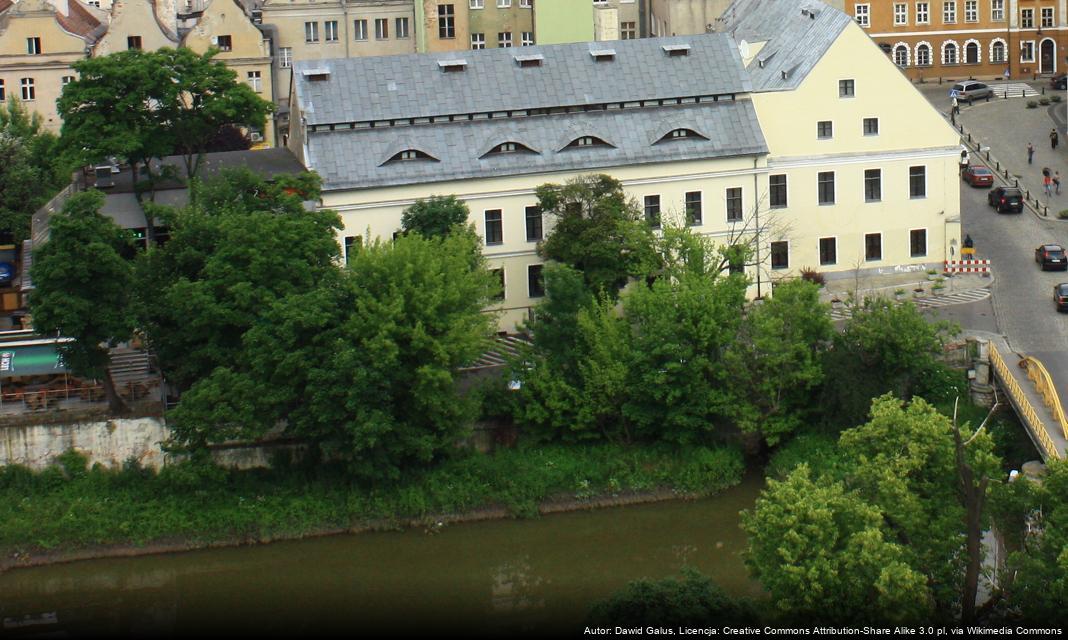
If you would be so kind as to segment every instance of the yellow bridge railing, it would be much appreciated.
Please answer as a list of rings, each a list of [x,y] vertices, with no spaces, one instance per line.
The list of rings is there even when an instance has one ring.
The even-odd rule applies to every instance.
[[[1021,363],[1027,370],[1028,377],[1035,385],[1044,402],[1054,416],[1054,420],[1058,423],[1066,439],[1068,439],[1068,424],[1056,388],[1048,371],[1040,361],[1032,357],[1025,357]]]
[[[989,345],[991,362],[1002,383],[1014,401],[1024,420],[1038,439],[1048,458],[1058,459],[1062,457],[1061,453],[1057,450],[1049,436],[1044,423],[1033,407],[1000,354],[991,341]],[[1063,429],[1064,415],[1062,411],[1059,415]],[[1052,381],[1048,386],[1052,390]],[[1045,372],[1044,366],[1040,371]],[[1049,378],[1048,372],[1044,377]],[[1030,364],[1028,369],[1030,378]]]

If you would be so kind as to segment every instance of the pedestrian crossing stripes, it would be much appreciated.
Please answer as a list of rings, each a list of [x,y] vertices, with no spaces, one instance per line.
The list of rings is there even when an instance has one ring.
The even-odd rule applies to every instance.
[[[988,298],[990,294],[989,288],[975,288],[947,294],[922,298],[915,298],[911,300],[919,309],[923,310],[959,304],[975,302]],[[843,307],[841,308],[832,308],[831,315],[832,320],[846,320],[853,314],[851,308]]]
[[[1007,98],[1029,97],[1039,95],[1039,91],[1034,89],[1026,83],[1010,83],[1001,85],[991,85],[993,92],[993,96],[999,98]]]

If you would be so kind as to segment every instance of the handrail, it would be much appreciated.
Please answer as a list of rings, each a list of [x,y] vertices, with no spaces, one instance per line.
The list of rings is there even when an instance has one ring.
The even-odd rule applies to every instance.
[[[1059,424],[1066,439],[1068,439],[1068,423],[1052,378],[1048,371],[1040,361],[1033,357],[1028,356],[1023,359],[1028,371],[1028,378],[1034,382],[1037,390],[1052,413],[1054,418]]]
[[[989,350],[991,361],[1002,382],[1009,394],[1015,402],[1025,421],[1029,423],[1032,431],[1038,439],[1040,444],[1049,458],[1058,459],[1062,458],[1061,454],[1055,447],[1047,432],[1045,425],[1034,409],[993,343],[989,342]]]

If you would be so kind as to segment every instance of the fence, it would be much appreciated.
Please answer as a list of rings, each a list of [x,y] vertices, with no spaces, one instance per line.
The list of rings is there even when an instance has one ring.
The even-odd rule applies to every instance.
[[[944,273],[989,273],[991,268],[989,259],[975,260],[948,260],[944,262]]]
[[[1004,361],[993,342],[989,346],[990,358],[997,376],[1008,393],[1019,414],[1024,420],[1025,424],[1045,454],[1047,459],[1061,459],[1062,455],[1056,448],[1049,436],[1044,424]]]

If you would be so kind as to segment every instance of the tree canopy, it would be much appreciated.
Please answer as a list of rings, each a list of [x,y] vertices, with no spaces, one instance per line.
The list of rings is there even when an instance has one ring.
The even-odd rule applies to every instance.
[[[660,580],[642,579],[631,582],[624,588],[592,606],[588,621],[590,626],[635,628],[649,626],[669,628],[684,626],[703,628],[727,624],[739,626],[756,624],[760,619],[752,602],[732,598],[710,579],[692,568],[685,568],[677,578],[673,577]]]
[[[57,156],[58,138],[44,129],[39,115],[35,113],[30,116],[15,97],[0,105],[0,161],[0,233],[9,233],[13,242],[18,243],[30,236],[32,214],[48,201],[69,180],[69,175],[64,175],[63,166]]]
[[[427,237],[447,235],[459,225],[466,226],[469,214],[469,207],[464,202],[451,195],[447,196],[439,196],[435,195],[425,199],[420,199],[405,209],[402,216],[402,228],[405,233],[412,232],[419,233]]]

